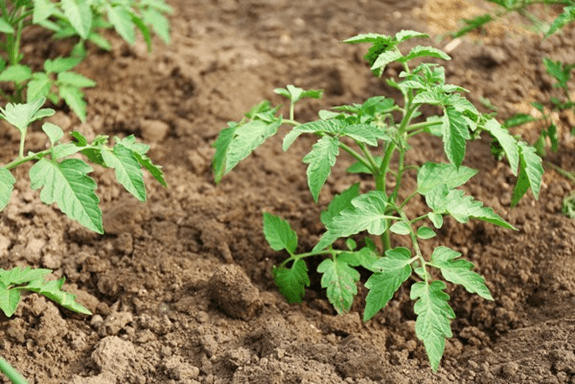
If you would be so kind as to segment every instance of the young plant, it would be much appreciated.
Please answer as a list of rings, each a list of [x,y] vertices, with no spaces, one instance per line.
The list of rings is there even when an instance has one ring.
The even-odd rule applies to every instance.
[[[106,50],[111,50],[111,43],[100,34],[103,29],[114,28],[121,37],[131,44],[135,43],[135,28],[140,30],[150,50],[152,28],[168,44],[170,39],[168,22],[164,14],[171,12],[171,8],[162,0],[57,0],[0,0],[0,34],[3,38],[0,48],[5,57],[0,57],[0,81],[13,83],[11,94],[0,90],[0,95],[10,102],[21,103],[26,100],[30,103],[41,97],[47,98],[55,104],[63,99],[66,103],[83,122],[86,118],[86,108],[82,89],[96,85],[92,80],[72,71],[86,55],[85,42],[89,41]],[[79,37],[79,41],[73,50],[71,57],[59,57],[53,60],[46,60],[42,70],[34,70],[29,66],[21,63],[24,58],[21,48],[22,32],[30,25],[38,25],[54,32],[53,37],[57,39],[73,37]]]
[[[569,24],[575,22],[575,1],[571,0],[488,0],[490,2],[498,5],[500,9],[494,12],[487,13],[470,20],[464,20],[466,25],[452,35],[456,38],[464,35],[512,12],[516,12],[527,17],[539,29],[544,31],[544,39],[557,32]],[[541,113],[541,117],[534,117],[527,114],[519,113],[506,120],[503,125],[507,129],[523,125],[528,123],[543,124],[538,138],[534,145],[539,156],[546,157],[546,148],[549,142],[552,151],[557,153],[560,143],[556,125],[552,118],[552,112],[559,113],[570,110],[575,113],[575,102],[570,95],[568,84],[571,80],[571,75],[575,67],[575,63],[563,63],[546,57],[542,60],[547,73],[555,79],[554,88],[558,88],[561,92],[562,98],[552,97],[544,104],[532,101],[531,105]],[[558,5],[563,5],[563,12],[549,24],[544,23],[528,12],[529,8],[535,4]],[[563,213],[571,218],[575,218],[575,192],[563,198]],[[553,169],[575,184],[575,172],[563,169],[546,160],[545,165]],[[570,134],[575,137],[575,127],[570,127]],[[500,147],[493,150],[497,156],[500,152]]]
[[[294,119],[294,105],[305,97],[320,98],[321,91],[306,91],[291,85],[274,91],[290,100],[289,116],[285,119],[267,100],[254,107],[241,122],[229,122],[229,127],[222,130],[214,145],[216,149],[213,166],[217,182],[283,125],[292,127],[283,140],[284,151],[302,134],[312,134],[320,138],[303,160],[307,165],[307,181],[315,202],[342,150],[357,160],[347,171],[368,174],[375,180],[375,190],[364,191],[360,183],[356,183],[334,198],[320,217],[327,230],[312,250],[298,254],[297,234],[284,219],[264,212],[264,236],[273,250],[287,252],[288,258],[273,270],[274,279],[280,291],[290,303],[300,302],[310,281],[305,259],[317,256],[325,258],[318,266],[322,286],[327,289],[327,297],[338,313],[348,312],[357,293],[360,266],[372,272],[365,284],[368,291],[363,319],[369,320],[388,303],[400,286],[412,278],[417,281],[411,285],[411,299],[415,301],[416,335],[424,344],[432,369],[437,371],[444,349],[445,338],[451,337],[450,322],[456,316],[448,303],[445,281],[461,285],[468,291],[489,300],[493,299],[481,276],[472,271],[473,264],[460,258],[461,253],[440,245],[429,255],[423,254],[419,243],[435,236],[446,215],[461,223],[477,219],[510,229],[514,227],[488,208],[458,188],[478,172],[462,165],[468,141],[486,131],[500,143],[518,180],[512,199],[515,204],[530,187],[537,198],[543,170],[534,149],[513,137],[493,118],[480,112],[459,93],[467,91],[458,86],[445,83],[444,67],[426,62],[415,66],[412,61],[424,57],[451,59],[446,53],[432,47],[416,46],[404,55],[398,46],[408,39],[429,37],[425,34],[403,30],[394,35],[364,34],[345,40],[349,44],[367,43],[371,45],[366,56],[374,75],[382,76],[387,65],[397,61],[403,68],[398,80],[388,79],[387,83],[403,94],[403,104],[382,96],[371,97],[362,103],[336,107],[331,111],[320,111],[318,120],[301,124]],[[420,167],[406,162],[406,155],[411,149],[409,138],[421,134],[441,136],[448,163],[427,162]],[[408,207],[415,196],[421,196],[430,210],[425,214],[414,218]],[[443,112],[439,115],[415,122],[423,105],[433,105]],[[405,192],[404,175],[413,170],[417,170],[417,188]],[[391,233],[409,237],[411,248],[392,246]],[[365,246],[360,248],[351,237],[366,231]],[[369,235],[380,236],[383,249],[378,249]],[[339,238],[346,239],[344,250],[334,245]]]
[[[86,162],[74,155],[83,154],[93,163],[114,169],[118,182],[122,185],[140,201],[146,201],[146,191],[143,177],[142,168],[147,169],[162,185],[167,186],[161,168],[153,164],[146,154],[150,146],[136,142],[133,135],[122,139],[116,137],[114,147],[108,146],[108,136],[97,136],[90,144],[80,132],[71,132],[73,140],[69,142],[60,142],[64,135],[62,129],[51,123],[43,123],[42,128],[49,140],[49,148],[40,152],[24,154],[26,134],[31,123],[54,114],[54,110],[42,108],[45,98],[40,98],[33,102],[25,104],[8,104],[5,108],[0,108],[0,117],[19,130],[21,136],[19,153],[16,159],[0,167],[0,212],[4,209],[9,202],[16,180],[10,170],[28,162],[34,162],[29,171],[32,190],[41,190],[40,197],[45,204],[57,203],[61,211],[87,228],[98,233],[103,233],[102,215],[99,205],[99,197],[95,194],[96,182],[87,175],[93,170]],[[0,308],[7,317],[11,317],[15,312],[20,301],[20,291],[25,290],[43,295],[66,308],[79,313],[90,314],[88,310],[76,302],[74,295],[61,290],[65,278],[54,281],[45,281],[45,277],[53,271],[46,269],[36,269],[16,267],[7,271],[0,268]],[[0,369],[15,383],[26,383],[6,362],[0,358]]]

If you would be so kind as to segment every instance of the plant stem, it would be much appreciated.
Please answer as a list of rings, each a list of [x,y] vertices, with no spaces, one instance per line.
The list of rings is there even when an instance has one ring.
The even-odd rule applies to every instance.
[[[13,384],[29,384],[27,380],[14,368],[7,362],[4,358],[0,357],[0,371],[2,371],[8,378]]]
[[[34,154],[26,157],[20,156],[18,158],[2,167],[8,170],[12,169],[28,161],[41,158],[49,153],[50,153],[51,149],[49,149]]]
[[[410,233],[409,233],[416,256],[419,260],[423,269],[423,279],[427,284],[428,278],[427,271],[425,267],[426,265],[426,261],[423,256],[420,248],[418,242],[416,234],[412,227],[411,222],[405,213],[402,208],[397,208],[397,212],[405,223],[409,224]]]
[[[377,172],[377,166],[373,160],[372,158],[373,163],[367,160],[352,148],[345,144],[340,141],[338,146],[347,152],[353,157],[360,162],[369,169],[372,174],[376,172]]]

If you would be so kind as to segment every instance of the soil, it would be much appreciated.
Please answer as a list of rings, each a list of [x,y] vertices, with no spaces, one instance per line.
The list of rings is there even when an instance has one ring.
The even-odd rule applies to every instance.
[[[93,317],[74,314],[37,295],[27,295],[13,318],[0,318],[0,352],[33,384],[271,383],[399,383],[575,383],[575,223],[561,214],[562,196],[573,191],[573,185],[552,171],[547,172],[538,201],[529,193],[515,209],[509,206],[515,179],[507,166],[491,158],[488,137],[469,144],[465,165],[481,170],[465,188],[519,229],[514,232],[476,221],[463,225],[447,220],[438,237],[426,243],[426,252],[439,243],[459,250],[485,279],[495,299],[492,303],[449,285],[450,302],[457,316],[439,371],[434,375],[414,331],[415,317],[407,286],[400,289],[385,309],[367,323],[361,322],[365,293],[362,283],[351,313],[338,317],[327,301],[315,269],[319,260],[310,264],[312,282],[301,305],[288,305],[272,283],[271,271],[286,255],[269,250],[262,233],[262,211],[272,212],[288,220],[299,236],[301,251],[310,250],[323,232],[318,217],[332,197],[357,179],[344,173],[351,160],[342,155],[315,205],[308,190],[302,160],[314,141],[303,137],[285,154],[281,149],[281,137],[272,138],[216,185],[211,171],[212,145],[220,130],[263,99],[282,102],[271,90],[289,84],[326,90],[323,100],[302,103],[296,112],[301,121],[311,120],[320,108],[361,101],[380,94],[394,95],[381,80],[372,77],[362,57],[365,47],[343,45],[338,42],[361,32],[394,33],[404,28],[429,32],[434,38],[427,42],[441,48],[448,46],[452,60],[446,63],[447,81],[470,89],[469,98],[484,111],[487,98],[503,118],[527,109],[530,101],[545,101],[556,92],[541,63],[543,56],[575,63],[574,28],[543,41],[537,33],[514,33],[521,20],[513,17],[504,24],[455,41],[437,38],[455,25],[451,21],[472,15],[484,8],[481,2],[404,0],[400,1],[276,0],[172,0],[172,43],[168,47],[156,40],[151,55],[141,41],[132,47],[110,34],[114,47],[111,52],[93,51],[77,70],[99,84],[86,92],[89,117],[84,125],[62,105],[51,120],[68,131],[79,130],[89,137],[99,134],[123,136],[131,134],[151,146],[150,157],[164,169],[169,186],[166,190],[148,177],[149,202],[140,203],[118,187],[110,170],[94,169],[104,214],[105,235],[94,235],[53,208],[42,204],[26,178],[26,167],[16,170],[18,182],[10,203],[0,216],[0,268],[27,265],[53,269],[55,278],[66,276],[66,288],[94,313]],[[25,51],[36,58],[32,65],[68,52],[71,43],[50,41],[49,35],[38,33],[24,40]],[[429,137],[414,139],[410,163],[444,160],[441,143]],[[575,170],[574,144],[566,137],[560,149],[548,159],[566,169]],[[16,155],[18,138],[14,129],[3,129],[0,159],[4,163]],[[29,135],[28,150],[45,148],[45,138],[37,126]],[[561,133],[575,125],[573,114],[555,115]],[[390,65],[384,76],[398,74],[398,68]],[[527,129],[524,137],[533,141],[535,134]]]

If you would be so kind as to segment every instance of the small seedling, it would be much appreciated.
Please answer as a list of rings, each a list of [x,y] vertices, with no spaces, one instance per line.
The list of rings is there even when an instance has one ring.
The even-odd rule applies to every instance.
[[[538,197],[543,170],[534,149],[510,135],[492,116],[480,113],[461,93],[467,91],[458,86],[445,83],[444,68],[436,64],[424,63],[413,66],[413,60],[428,57],[450,60],[446,53],[433,47],[416,46],[404,55],[398,46],[408,39],[429,37],[425,34],[404,30],[393,36],[366,33],[346,40],[348,44],[367,43],[371,45],[366,56],[373,74],[381,78],[387,65],[397,61],[403,68],[398,80],[388,79],[386,83],[402,92],[404,102],[400,106],[392,99],[381,96],[371,97],[361,104],[337,106],[331,111],[320,111],[318,120],[301,124],[294,119],[295,104],[303,98],[320,98],[323,92],[315,90],[307,91],[292,85],[275,92],[290,99],[289,117],[285,118],[267,100],[255,106],[242,121],[229,123],[229,127],[222,130],[214,145],[216,149],[213,166],[217,182],[283,125],[292,127],[283,140],[284,151],[302,134],[312,134],[320,138],[303,160],[307,165],[307,182],[315,202],[342,150],[357,160],[348,172],[370,174],[375,181],[375,189],[367,191],[357,182],[334,198],[320,217],[327,230],[312,251],[298,253],[298,237],[288,222],[270,213],[264,213],[263,233],[273,251],[286,251],[289,257],[272,271],[280,291],[290,303],[300,302],[310,282],[306,259],[315,256],[325,258],[318,266],[322,287],[327,288],[327,297],[338,313],[349,312],[356,293],[360,274],[357,268],[362,267],[373,273],[364,285],[368,290],[363,319],[368,321],[387,304],[401,285],[409,283],[416,316],[416,335],[424,344],[432,369],[437,371],[444,349],[445,338],[451,337],[450,322],[456,316],[448,303],[445,281],[460,285],[488,300],[493,300],[483,278],[472,270],[473,264],[461,258],[461,253],[440,245],[429,255],[424,255],[419,244],[435,236],[448,215],[461,224],[476,219],[510,229],[515,229],[492,210],[457,188],[466,182],[478,172],[462,165],[468,141],[486,131],[499,142],[518,181],[511,200],[515,205],[529,189]],[[406,153],[412,149],[408,138],[421,134],[441,136],[448,163],[427,162],[421,166],[406,163]],[[412,218],[409,206],[415,196],[421,196],[429,208],[427,214]],[[443,113],[415,123],[423,105],[432,105]],[[410,237],[411,249],[392,246],[390,233]],[[416,171],[417,188],[406,192],[403,180],[406,173]],[[365,246],[361,247],[350,237],[366,232]],[[381,237],[382,249],[378,249],[369,234]],[[346,239],[342,250],[336,241]],[[395,155],[398,163],[391,162]]]
[[[124,1],[110,0],[57,0],[0,0],[0,37],[4,38],[0,45],[0,50],[5,54],[3,59],[0,55],[0,82],[8,82],[12,84],[11,92],[0,91],[0,95],[6,100],[14,103],[31,102],[41,97],[47,98],[56,105],[62,99],[83,122],[86,118],[86,106],[82,89],[95,86],[95,82],[73,71],[86,55],[85,43],[88,41],[105,50],[111,50],[111,43],[101,34],[102,30],[112,28],[128,43],[134,44],[136,39],[135,30],[139,29],[150,50],[152,29],[167,44],[170,40],[168,19],[163,15],[173,10],[162,0],[128,0]],[[60,57],[44,61],[43,70],[34,69],[22,62],[24,58],[21,47],[23,31],[31,25],[37,25],[53,32],[53,39],[79,37],[79,42],[74,46],[70,57]]]
[[[109,147],[107,136],[97,136],[90,144],[80,132],[71,132],[72,142],[62,142],[65,133],[58,126],[47,122],[41,126],[49,141],[49,148],[39,152],[24,153],[26,134],[31,123],[54,114],[54,109],[41,108],[45,101],[43,97],[33,102],[24,104],[7,104],[5,108],[0,108],[0,117],[16,128],[20,133],[20,145],[18,157],[11,162],[0,167],[0,212],[4,209],[9,202],[16,180],[10,171],[23,163],[34,162],[29,171],[32,190],[41,190],[40,197],[45,204],[56,203],[61,211],[87,228],[98,233],[103,233],[102,213],[99,207],[99,197],[95,194],[96,182],[88,175],[93,169],[83,160],[78,158],[77,154],[84,154],[92,163],[114,169],[118,182],[122,185],[140,201],[146,201],[146,190],[144,182],[142,168],[147,169],[153,177],[167,187],[161,168],[153,164],[146,154],[150,146],[136,142],[133,135],[122,139],[115,137],[115,146]],[[16,267],[7,271],[0,268],[0,307],[6,316],[10,317],[14,314],[21,299],[20,291],[26,290],[43,295],[70,310],[85,314],[91,314],[86,308],[76,302],[74,295],[61,290],[64,279],[45,281],[51,270]],[[0,369],[15,383],[27,383],[5,360],[0,358]]]

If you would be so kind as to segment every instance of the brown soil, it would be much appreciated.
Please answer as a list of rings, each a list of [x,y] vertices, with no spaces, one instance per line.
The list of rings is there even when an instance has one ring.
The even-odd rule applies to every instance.
[[[362,58],[365,47],[341,45],[337,42],[361,32],[394,33],[404,28],[439,34],[437,21],[465,7],[443,8],[422,0],[354,1],[173,0],[172,45],[157,43],[149,56],[142,42],[130,47],[115,37],[112,53],[95,52],[79,67],[82,73],[98,82],[97,88],[87,91],[88,121],[84,125],[63,108],[51,119],[68,131],[78,129],[87,134],[134,135],[151,146],[150,158],[165,168],[168,190],[148,179],[149,203],[139,203],[116,185],[109,170],[96,169],[107,235],[97,236],[65,218],[56,208],[44,206],[25,178],[27,169],[17,169],[18,182],[11,203],[0,216],[0,268],[27,265],[54,269],[54,277],[67,277],[67,286],[95,314],[90,317],[73,314],[36,295],[28,295],[12,319],[0,319],[0,353],[33,383],[111,384],[116,383],[318,383],[575,383],[575,223],[561,215],[561,199],[574,187],[554,173],[547,173],[538,202],[529,195],[515,209],[508,208],[515,179],[506,165],[491,159],[487,138],[470,144],[465,165],[481,170],[466,189],[520,229],[514,232],[478,222],[460,225],[450,220],[429,246],[443,244],[462,252],[484,277],[496,301],[489,302],[450,285],[451,304],[458,315],[438,374],[431,373],[423,347],[414,335],[414,315],[407,288],[401,288],[389,305],[367,324],[360,320],[364,299],[357,298],[349,315],[336,316],[320,287],[318,276],[312,271],[312,284],[301,305],[288,305],[274,287],[270,271],[285,255],[269,250],[261,232],[263,210],[285,217],[298,232],[301,251],[311,249],[321,234],[319,214],[333,196],[355,179],[343,172],[350,159],[341,158],[320,197],[320,204],[315,206],[305,183],[305,167],[301,160],[313,141],[304,138],[283,154],[280,137],[271,139],[215,186],[210,165],[214,151],[211,145],[222,127],[264,98],[282,102],[271,90],[287,84],[325,89],[325,99],[302,104],[296,112],[301,120],[311,119],[320,108],[363,100],[388,91],[381,80],[372,78]],[[453,60],[445,64],[449,82],[469,88],[471,101],[481,107],[481,98],[489,99],[505,118],[532,100],[546,101],[555,91],[541,63],[543,55],[575,63],[575,30],[542,41],[536,34],[498,34],[484,43],[467,38],[451,51]],[[422,137],[411,144],[418,148],[409,161],[442,160],[441,143]],[[42,34],[26,42],[27,51],[54,57],[70,48],[66,43],[52,43]],[[568,141],[550,160],[567,169],[575,169],[575,150]],[[17,150],[17,135],[4,129],[0,162],[12,158]],[[44,148],[45,139],[38,129],[30,134],[29,150]],[[574,126],[573,116],[556,116],[562,125]],[[447,41],[429,40],[441,48]]]

